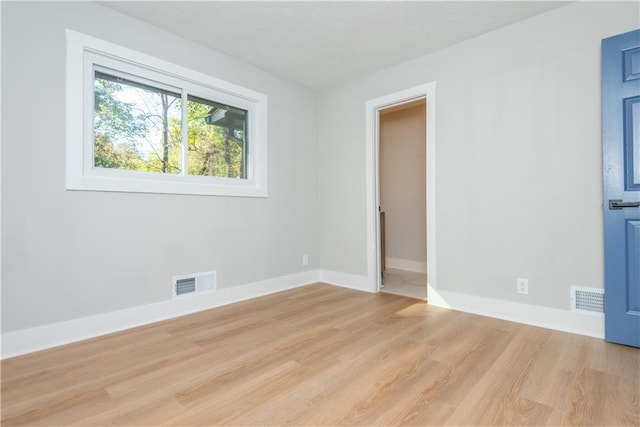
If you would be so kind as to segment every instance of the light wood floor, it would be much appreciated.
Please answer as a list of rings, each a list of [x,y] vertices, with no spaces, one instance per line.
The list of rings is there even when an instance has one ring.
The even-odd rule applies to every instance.
[[[371,294],[317,284],[66,346],[2,361],[2,425],[234,425],[564,425],[639,425],[640,349],[605,343],[601,340],[543,329],[432,307],[416,300],[388,294]]]

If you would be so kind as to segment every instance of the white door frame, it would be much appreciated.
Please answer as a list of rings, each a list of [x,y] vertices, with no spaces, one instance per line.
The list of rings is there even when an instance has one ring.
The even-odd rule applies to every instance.
[[[435,191],[436,163],[435,153],[436,141],[435,137],[436,113],[436,81],[407,89],[381,97],[365,101],[366,117],[366,162],[367,210],[366,214],[367,222],[367,283],[371,292],[379,292],[381,285],[380,235],[378,207],[380,203],[379,182],[379,110],[388,107],[413,101],[420,98],[426,98],[426,225],[427,283],[428,291],[436,288],[436,200]]]

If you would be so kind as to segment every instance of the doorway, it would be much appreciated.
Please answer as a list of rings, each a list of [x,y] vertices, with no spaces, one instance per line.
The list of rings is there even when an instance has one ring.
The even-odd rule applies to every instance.
[[[381,291],[425,300],[427,295],[426,279],[426,99],[422,97],[416,100],[379,109],[379,163],[380,231]]]
[[[386,255],[382,256],[382,239],[381,226],[386,225],[381,223],[380,206],[380,122],[381,112],[385,110],[402,109],[404,105],[421,101],[425,103],[426,141],[424,141],[426,156],[426,218],[422,218],[426,226],[426,293],[436,290],[436,155],[436,81],[427,84],[407,89],[378,98],[366,101],[366,161],[367,209],[366,213],[367,225],[367,281],[369,289],[373,292],[378,292],[382,289],[383,283],[382,270]]]

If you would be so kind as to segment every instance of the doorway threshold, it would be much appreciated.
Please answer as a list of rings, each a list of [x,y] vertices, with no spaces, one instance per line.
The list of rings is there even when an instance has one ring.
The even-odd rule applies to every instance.
[[[391,268],[389,268],[384,272],[383,279],[383,285],[380,290],[382,292],[409,297],[422,300],[426,300],[427,296],[426,274],[424,273],[410,271]]]

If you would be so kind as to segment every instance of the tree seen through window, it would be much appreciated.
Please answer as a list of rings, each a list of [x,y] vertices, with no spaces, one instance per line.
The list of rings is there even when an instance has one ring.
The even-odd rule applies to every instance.
[[[182,129],[183,115],[181,94],[96,71],[94,81],[94,167],[180,175],[186,163],[186,174],[204,176],[232,178],[246,178],[246,131],[247,111],[192,96],[187,96],[186,121],[187,127],[186,150],[187,158],[183,160],[183,146]]]

